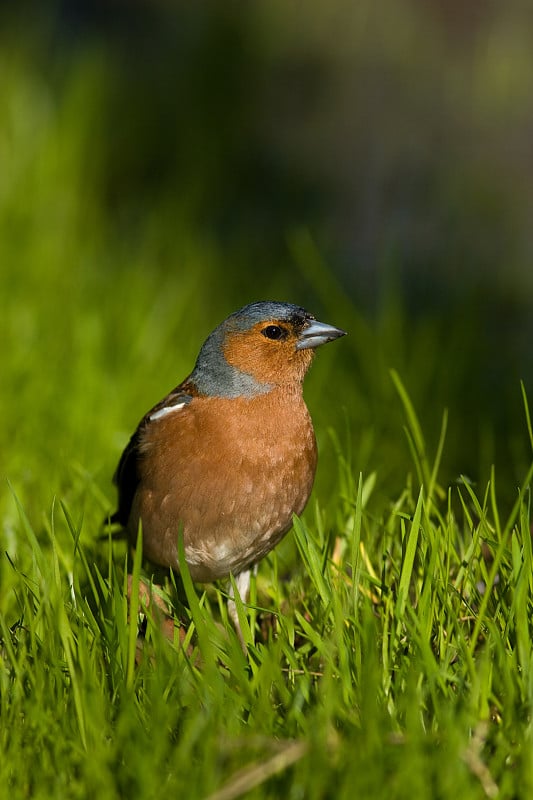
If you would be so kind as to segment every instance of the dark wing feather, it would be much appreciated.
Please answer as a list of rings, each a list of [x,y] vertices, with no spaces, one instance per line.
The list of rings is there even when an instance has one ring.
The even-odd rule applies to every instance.
[[[184,381],[155,406],[144,416],[123,452],[119,461],[113,480],[118,489],[118,508],[110,518],[110,523],[120,523],[123,527],[127,525],[133,501],[140,478],[139,467],[139,459],[140,455],[139,448],[143,433],[149,425],[157,424],[157,414],[168,408],[170,410],[175,406],[189,403],[198,393],[195,387],[188,381]]]
[[[146,425],[144,417],[129,441],[121,456],[117,468],[113,477],[113,481],[118,489],[118,508],[110,518],[110,523],[120,523],[124,528],[127,524],[133,500],[139,480],[138,465],[138,447],[142,431]]]

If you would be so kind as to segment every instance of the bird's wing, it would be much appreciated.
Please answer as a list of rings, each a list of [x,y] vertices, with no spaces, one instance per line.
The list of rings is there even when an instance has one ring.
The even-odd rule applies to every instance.
[[[118,489],[118,508],[110,518],[110,523],[118,523],[125,527],[127,524],[136,490],[140,479],[139,470],[140,444],[142,437],[148,426],[156,424],[158,420],[188,404],[198,393],[190,383],[184,381],[155,406],[143,417],[122,454],[113,478],[114,482]]]

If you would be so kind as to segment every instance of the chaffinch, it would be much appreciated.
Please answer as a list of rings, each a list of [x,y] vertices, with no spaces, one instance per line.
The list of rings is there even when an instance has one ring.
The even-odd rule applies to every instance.
[[[143,417],[122,455],[114,479],[118,489],[118,509],[111,519],[124,527],[133,545],[142,524],[143,556],[157,565],[178,570],[178,533],[183,530],[184,555],[193,581],[208,582],[233,575],[242,600],[248,599],[251,571],[291,528],[293,516],[302,513],[311,492],[317,464],[317,450],[312,422],[303,398],[302,384],[317,347],[346,334],[343,330],[320,322],[300,306],[279,302],[255,302],[230,315],[206,338],[191,374]],[[242,642],[235,604],[231,600],[228,609]]]

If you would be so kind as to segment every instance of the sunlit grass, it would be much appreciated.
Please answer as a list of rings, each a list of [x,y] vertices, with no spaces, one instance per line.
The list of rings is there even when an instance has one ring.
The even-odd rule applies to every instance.
[[[463,797],[528,796],[532,788],[530,717],[533,697],[531,627],[533,575],[529,500],[530,470],[507,519],[498,513],[496,478],[479,494],[467,483],[433,493],[414,477],[386,508],[373,506],[373,478],[353,475],[342,463],[343,496],[334,510],[317,503],[304,519],[294,521],[298,562],[288,573],[276,551],[262,563],[255,594],[255,627],[246,632],[250,652],[244,656],[215,589],[199,593],[184,574],[189,611],[180,620],[190,634],[185,647],[162,636],[158,622],[139,600],[140,560],[134,562],[131,619],[127,609],[124,558],[107,543],[91,540],[65,507],[55,507],[43,531],[36,532],[20,507],[18,532],[32,556],[9,559],[3,568],[11,572],[9,596],[3,598],[0,658],[2,751],[0,777],[12,796],[74,797],[97,791],[106,798],[131,792],[149,796],[162,790],[197,797],[237,797],[255,788],[257,796],[353,797],[353,791],[374,797]],[[426,472],[436,490],[438,477],[408,396],[397,374],[394,378],[404,406],[416,475]],[[147,618],[142,656],[136,660],[138,610]],[[336,523],[323,524],[328,512]]]

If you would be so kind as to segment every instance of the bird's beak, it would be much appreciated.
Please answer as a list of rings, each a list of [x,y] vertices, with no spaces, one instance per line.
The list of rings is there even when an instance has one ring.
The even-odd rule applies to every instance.
[[[303,329],[299,335],[299,339],[296,345],[296,350],[315,348],[325,343],[329,342],[342,336],[346,335],[346,332],[340,329],[313,319],[307,327]]]

